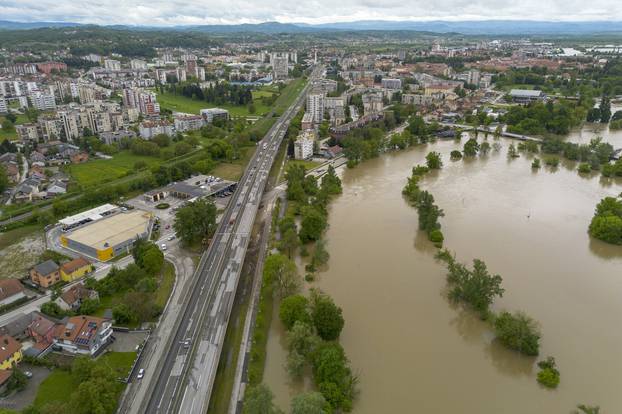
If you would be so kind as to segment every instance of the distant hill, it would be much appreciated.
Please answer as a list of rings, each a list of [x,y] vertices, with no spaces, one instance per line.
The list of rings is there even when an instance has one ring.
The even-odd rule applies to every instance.
[[[413,31],[435,33],[458,33],[468,35],[565,35],[571,34],[580,35],[607,33],[622,33],[622,22],[604,21],[569,22],[553,22],[518,20],[514,21],[502,20],[468,21],[428,21],[424,22],[414,21],[393,21],[371,20],[369,21],[341,22],[315,25],[296,23],[267,22],[256,24],[218,25],[198,25],[163,27],[159,26],[149,26],[115,25],[101,26],[113,29],[136,30],[156,30],[195,31],[209,33],[241,33],[245,32],[270,34],[285,33],[298,33],[328,31]],[[24,30],[48,27],[57,28],[82,26],[82,24],[69,22],[22,22],[0,21],[0,29],[11,30]]]
[[[53,28],[74,27],[82,25],[78,23],[66,22],[16,22],[10,21],[0,20],[0,29],[11,30],[24,30],[42,28]]]
[[[323,24],[311,26],[316,28],[343,30],[411,30],[441,33],[452,33],[490,35],[509,35],[560,34],[586,34],[612,32],[622,32],[622,22],[602,21],[572,22],[551,22],[518,20],[514,21],[506,20],[487,20],[483,21],[457,21],[453,22],[443,21],[430,21],[426,22],[408,21],[361,21]]]

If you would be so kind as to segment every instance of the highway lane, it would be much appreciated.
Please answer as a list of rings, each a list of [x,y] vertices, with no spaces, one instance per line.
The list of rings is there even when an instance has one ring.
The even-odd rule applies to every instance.
[[[270,169],[290,121],[301,108],[311,83],[309,81],[293,105],[280,117],[260,143],[225,212],[210,246],[200,261],[187,305],[178,320],[177,328],[169,343],[168,352],[158,372],[146,374],[155,376],[149,384],[148,401],[141,405],[142,412],[155,413],[175,412],[192,413],[202,413],[206,412],[238,281],[253,224]],[[312,77],[318,77],[322,71],[317,68]]]

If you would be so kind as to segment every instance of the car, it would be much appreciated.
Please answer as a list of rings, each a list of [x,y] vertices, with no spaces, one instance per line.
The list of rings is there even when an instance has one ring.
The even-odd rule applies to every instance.
[[[165,229],[170,229],[171,225],[170,227],[170,224],[167,224],[165,227]]]
[[[32,372],[28,371],[24,371],[24,375],[28,378],[32,378],[33,376]]]
[[[190,347],[191,341],[190,339],[185,339],[187,340],[182,341],[182,346],[183,344],[184,349],[188,349]]]
[[[138,372],[137,377],[137,379],[142,379],[144,376],[145,371],[142,367]]]
[[[170,235],[172,236],[169,236],[168,240],[171,241],[175,239],[175,235]]]
[[[166,251],[167,249],[166,243],[165,245],[164,242],[161,246],[161,250]]]

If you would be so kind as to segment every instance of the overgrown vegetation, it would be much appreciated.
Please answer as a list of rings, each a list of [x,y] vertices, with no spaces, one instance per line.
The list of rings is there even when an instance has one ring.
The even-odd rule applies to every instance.
[[[597,204],[594,215],[589,226],[589,234],[594,237],[607,243],[613,244],[622,245],[622,200],[614,197],[606,197]]]

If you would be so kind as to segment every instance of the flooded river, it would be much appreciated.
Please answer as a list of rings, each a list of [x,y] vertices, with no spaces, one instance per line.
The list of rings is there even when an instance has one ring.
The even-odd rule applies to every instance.
[[[502,151],[466,161],[450,162],[448,153],[462,145],[445,141],[383,156],[342,173],[344,193],[331,203],[327,241],[331,256],[328,267],[313,284],[330,294],[343,309],[346,324],[340,339],[355,371],[359,373],[361,394],[354,406],[354,413],[480,413],[484,414],[567,413],[579,403],[600,405],[603,414],[622,413],[622,248],[591,240],[586,231],[598,199],[622,192],[621,183],[601,182],[600,176],[580,177],[574,163],[562,163],[555,172],[545,168],[533,173],[527,156],[510,161],[505,157],[509,141],[501,139]],[[494,341],[489,327],[468,311],[450,305],[444,294],[446,270],[432,258],[436,250],[417,229],[417,213],[402,198],[401,191],[413,165],[424,162],[426,153],[433,150],[443,153],[444,168],[427,176],[420,185],[431,192],[446,215],[441,220],[447,248],[455,252],[461,261],[483,258],[492,272],[501,274],[506,292],[495,304],[494,309],[522,310],[541,323],[541,357],[555,356],[561,373],[561,382],[558,390],[544,390],[536,381],[536,360],[507,350]],[[274,391],[278,405],[287,410],[291,397],[311,384],[291,384],[284,369],[286,356],[283,331],[276,312],[270,335],[264,381]]]

